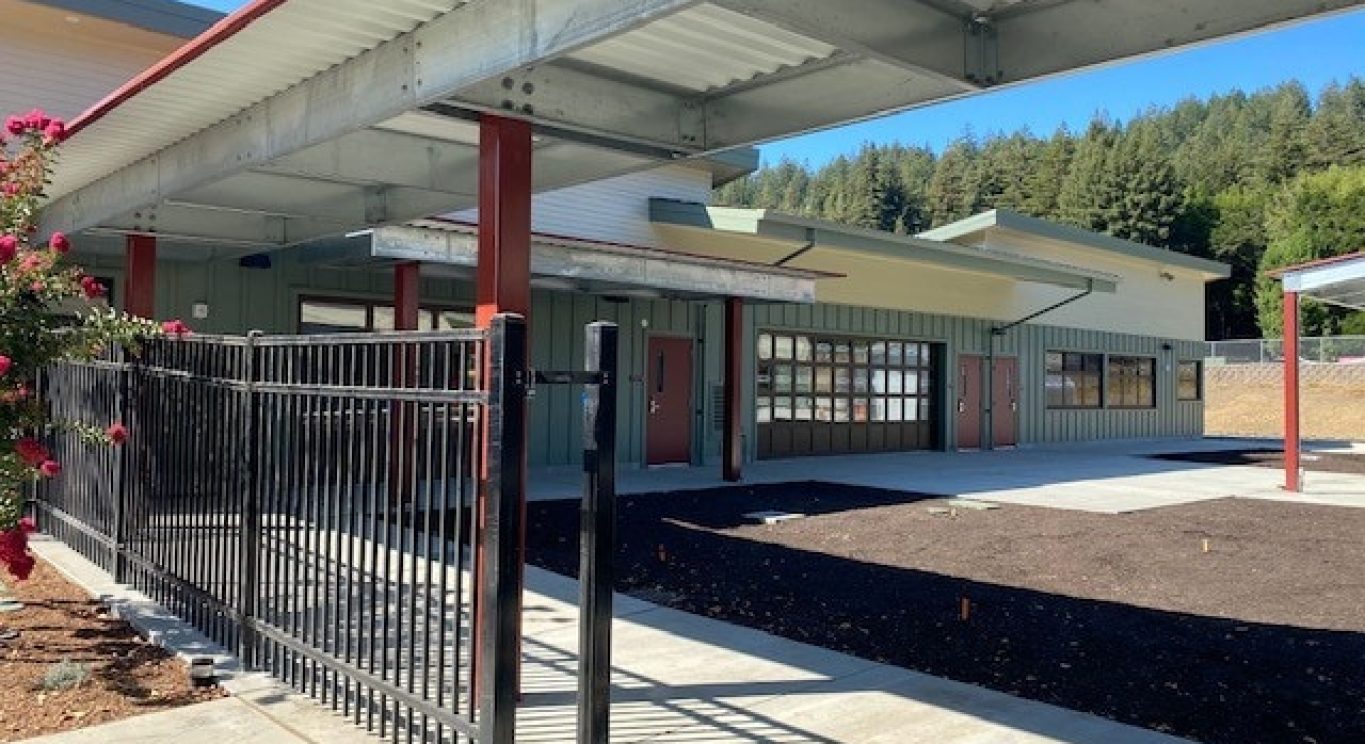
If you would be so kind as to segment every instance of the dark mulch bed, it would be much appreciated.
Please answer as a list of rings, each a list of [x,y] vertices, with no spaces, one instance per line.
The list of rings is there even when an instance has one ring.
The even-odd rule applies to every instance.
[[[1153,459],[1182,462],[1223,465],[1244,465],[1280,469],[1284,467],[1284,451],[1277,449],[1239,449],[1235,450],[1165,453],[1148,456]],[[1348,453],[1314,453],[1304,452],[1301,457],[1301,467],[1307,471],[1353,474],[1365,474],[1365,455]]]
[[[917,494],[816,483],[801,483],[621,497],[618,589],[699,614],[762,629],[782,636],[1208,742],[1365,742],[1365,510],[1231,499],[1122,515],[1105,515],[1015,506],[937,516],[927,510],[943,502]],[[530,504],[530,560],[570,576],[577,570],[577,505],[571,501]],[[743,523],[743,512],[778,508],[810,514],[806,519],[769,526]],[[971,603],[968,620],[960,617],[963,597]]]

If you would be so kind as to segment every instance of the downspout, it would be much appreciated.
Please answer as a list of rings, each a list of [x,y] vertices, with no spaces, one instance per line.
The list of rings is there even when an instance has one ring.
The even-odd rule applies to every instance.
[[[815,229],[807,227],[805,230],[806,243],[791,253],[781,258],[772,264],[772,266],[779,267],[784,266],[790,262],[814,248],[816,243],[815,234]]]
[[[1086,279],[1086,290],[1004,325],[993,326],[988,335],[988,343],[986,359],[986,368],[982,376],[989,386],[984,399],[987,401],[986,420],[988,422],[987,441],[990,450],[995,448],[994,409],[994,384],[996,347],[995,338],[1004,336],[1011,329],[1075,302],[1093,293],[1094,289],[1094,279]]]

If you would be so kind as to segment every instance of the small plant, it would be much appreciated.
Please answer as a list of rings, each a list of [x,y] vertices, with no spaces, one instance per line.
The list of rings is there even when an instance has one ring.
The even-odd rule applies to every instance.
[[[66,690],[78,687],[90,676],[90,666],[84,663],[74,662],[68,659],[63,660],[48,667],[43,675],[42,690],[49,692]]]

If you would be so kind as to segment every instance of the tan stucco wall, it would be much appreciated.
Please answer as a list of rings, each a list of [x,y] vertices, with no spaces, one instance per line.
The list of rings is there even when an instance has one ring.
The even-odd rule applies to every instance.
[[[920,312],[1010,322],[1074,295],[1077,291],[938,267],[928,264],[818,247],[785,264],[790,267],[845,275],[817,280],[817,300],[824,303]],[[1098,292],[1041,317],[1038,322],[1050,325],[1183,340],[1203,340],[1204,319],[1204,280],[1196,272],[1129,258],[1099,250],[1033,240],[1015,234],[991,243],[988,247],[1120,276],[1116,293]],[[686,252],[766,263],[774,262],[799,248],[800,244],[726,235],[718,232],[658,226],[664,246]],[[1163,270],[1175,278],[1169,281],[1159,276]]]
[[[55,116],[70,119],[184,43],[180,38],[152,32],[107,20],[16,0],[0,0],[0,48],[5,51],[3,68],[0,72],[0,116],[41,108]]]

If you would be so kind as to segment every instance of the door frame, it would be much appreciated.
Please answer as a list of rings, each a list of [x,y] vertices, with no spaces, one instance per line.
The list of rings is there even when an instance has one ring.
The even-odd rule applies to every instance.
[[[688,439],[688,456],[686,461],[689,466],[697,464],[697,405],[698,385],[697,381],[699,344],[695,335],[687,332],[646,330],[644,334],[644,342],[639,353],[642,372],[640,376],[641,383],[639,399],[640,404],[641,438],[642,445],[640,463],[640,468],[659,467],[666,467],[670,465],[651,465],[648,461],[649,433],[649,412],[648,408],[650,367],[649,362],[649,352],[651,339],[658,338],[685,340],[690,343],[692,368],[691,373],[688,377],[690,392],[688,403],[688,416],[690,431]]]
[[[955,354],[950,373],[954,378],[954,385],[950,391],[949,409],[953,418],[953,451],[984,451],[989,449],[988,410],[989,375],[991,365],[987,364],[988,355],[979,353],[960,352]],[[967,359],[976,359],[977,395],[977,436],[978,442],[975,447],[963,446],[961,421],[964,411],[959,411],[959,402],[966,399],[965,392],[957,388],[963,383],[958,372]]]
[[[983,415],[983,419],[989,422],[989,449],[1016,448],[1019,442],[1020,416],[1023,409],[1023,387],[1020,383],[1021,368],[1019,354],[994,354],[989,357],[990,363],[985,383],[990,394],[983,402],[987,415]],[[995,365],[997,361],[1010,361],[1014,362],[1016,408],[1013,412],[1013,443],[1000,445],[997,433],[995,411]]]

